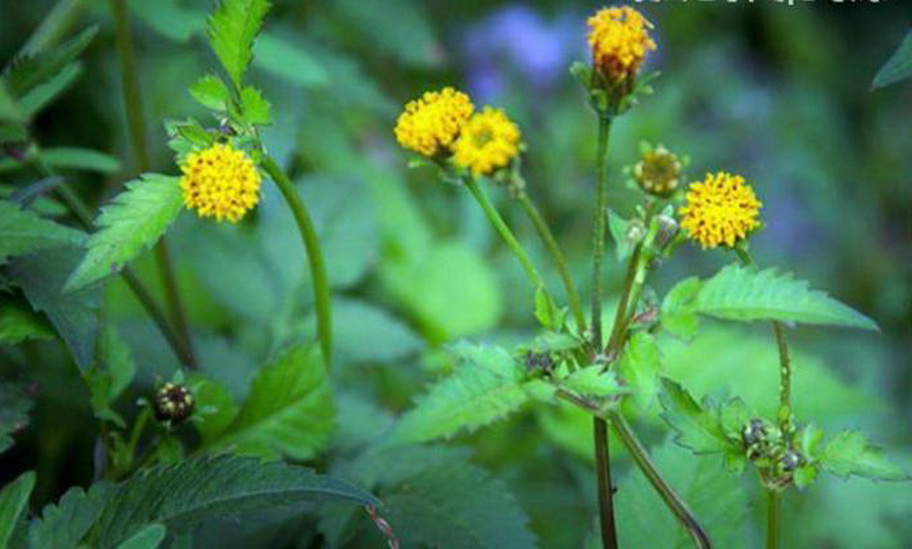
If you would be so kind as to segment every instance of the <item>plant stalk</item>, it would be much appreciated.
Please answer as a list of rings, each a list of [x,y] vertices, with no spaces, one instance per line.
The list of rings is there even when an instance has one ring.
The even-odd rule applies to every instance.
[[[586,331],[586,321],[576,287],[566,259],[550,228],[533,202],[525,192],[520,192],[518,196],[519,201],[528,217],[535,227],[550,253],[564,285],[569,307],[577,324],[580,334]]]
[[[778,549],[779,545],[779,535],[781,508],[781,502],[780,493],[774,490],[768,490],[768,513],[766,549]]]
[[[264,153],[262,164],[265,170],[277,185],[293,215],[304,243],[314,286],[313,290],[317,317],[317,332],[326,367],[330,368],[332,355],[332,321],[330,288],[325,263],[315,228],[308,212],[292,182],[271,156]]]
[[[535,288],[545,288],[544,282],[535,268],[527,254],[511,230],[473,177],[467,176],[463,178],[466,186],[474,197],[493,226],[518,260]]]
[[[115,22],[117,51],[120,63],[122,85],[126,111],[128,129],[138,172],[143,173],[149,171],[151,164],[146,135],[146,124],[143,110],[134,45],[124,0],[110,0]],[[167,304],[171,319],[178,333],[183,340],[189,359],[187,366],[195,367],[196,363],[192,340],[167,244],[166,236],[163,235],[156,244],[154,251],[161,278],[163,282]]]

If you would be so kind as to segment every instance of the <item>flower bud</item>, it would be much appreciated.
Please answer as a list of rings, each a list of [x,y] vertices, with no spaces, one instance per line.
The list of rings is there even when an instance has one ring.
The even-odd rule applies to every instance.
[[[153,400],[153,407],[156,419],[160,422],[168,422],[175,425],[183,422],[192,414],[194,407],[194,399],[188,388],[182,385],[178,385],[169,382],[162,385],[157,391]]]
[[[660,144],[653,150],[644,153],[641,160],[634,166],[633,171],[634,178],[641,189],[650,194],[661,197],[667,197],[676,191],[680,185],[683,166],[678,156],[671,152]]]

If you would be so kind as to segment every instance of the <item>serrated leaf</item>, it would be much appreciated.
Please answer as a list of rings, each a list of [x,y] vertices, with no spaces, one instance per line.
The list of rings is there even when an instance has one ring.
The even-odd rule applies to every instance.
[[[334,411],[330,390],[319,348],[314,345],[300,345],[290,349],[273,364],[260,370],[252,383],[250,392],[234,421],[214,444],[214,448],[230,448],[236,453],[269,457],[287,456],[297,459],[313,458],[326,444],[333,427]]]
[[[423,442],[450,437],[463,430],[471,431],[495,421],[514,411],[527,401],[528,397],[521,385],[521,368],[507,351],[498,347],[460,345],[454,349],[460,359],[453,374],[434,385],[425,395],[417,398],[415,407],[404,414],[394,427],[386,440],[387,444],[403,444]]]
[[[182,206],[182,195],[178,178],[154,174],[144,174],[141,179],[127,183],[126,190],[119,194],[108,206],[104,207],[97,220],[98,231],[90,236],[85,257],[66,282],[65,291],[73,291],[121,270],[141,252],[155,243],[177,216]]]
[[[245,72],[251,60],[253,44],[259,32],[266,14],[269,9],[269,2],[265,0],[222,0],[208,21],[208,34],[211,46],[237,89],[241,89]]]
[[[84,241],[85,235],[78,231],[43,218],[33,211],[28,209],[21,209],[19,205],[5,200],[0,200],[0,264],[4,264],[9,257],[20,255],[58,246],[65,245],[79,244]]]
[[[40,53],[36,55],[14,60],[6,76],[9,89],[14,97],[20,97],[29,90],[53,77],[76,58],[91,42],[98,30],[96,25],[83,31],[74,38],[55,48]]]
[[[34,310],[44,312],[71,352],[76,363],[82,371],[90,366],[93,360],[97,333],[97,312],[101,298],[101,289],[97,284],[71,292],[64,292],[63,287],[68,273],[72,271],[82,256],[81,248],[55,248],[16,258],[10,262],[7,272],[16,285],[20,287]]]
[[[499,549],[536,547],[537,542],[528,525],[528,518],[501,482],[492,478],[483,470],[477,467],[457,462],[448,466],[431,468],[410,478],[396,490],[384,494],[385,516],[395,532],[407,546],[445,547],[452,549],[485,548]]]
[[[876,90],[900,81],[912,76],[912,30],[906,34],[906,35],[899,47],[893,54],[883,67],[877,73],[872,84],[872,90]]]
[[[56,504],[49,504],[43,509],[41,518],[33,523],[28,536],[29,547],[33,549],[53,548],[58,549],[69,549],[78,547],[81,540],[101,513],[106,503],[115,491],[115,485],[106,481],[102,481],[91,485],[87,491],[80,487],[73,488],[67,491]]]
[[[210,74],[202,77],[190,87],[189,92],[193,98],[197,100],[200,104],[207,108],[222,112],[226,111],[231,99],[231,92],[225,84],[219,77]]]
[[[0,548],[6,548],[15,529],[28,506],[28,501],[35,483],[36,478],[33,470],[23,474],[5,486],[0,493]]]
[[[4,297],[0,305],[0,345],[14,345],[29,339],[43,339],[52,338],[56,335],[41,316],[33,311],[24,300],[17,298]]]
[[[909,475],[886,458],[880,448],[870,445],[863,435],[857,431],[843,431],[827,443],[820,457],[820,463],[826,470],[842,478],[847,478],[851,475],[863,476],[871,479],[892,481],[909,479]]]
[[[310,469],[287,465],[280,462],[263,462],[257,459],[223,455],[212,458],[191,459],[172,465],[155,467],[141,472],[116,487],[89,533],[88,540],[91,546],[111,547],[129,538],[146,525],[153,522],[165,525],[172,536],[188,532],[207,519],[235,517],[259,510],[293,507],[302,512],[323,501],[344,501],[359,505],[379,506],[379,502],[369,493],[347,482],[315,473]]]
[[[241,110],[243,119],[247,124],[254,125],[268,125],[272,123],[271,105],[262,95],[261,91],[257,88],[248,86],[241,91]]]
[[[607,213],[609,232],[615,243],[615,249],[616,257],[619,262],[623,261],[631,255],[633,247],[629,237],[628,236],[629,222],[612,210],[608,209]]]
[[[780,275],[773,269],[756,271],[733,264],[724,268],[713,277],[705,281],[688,308],[694,312],[722,319],[744,321],[764,320],[850,327],[877,331],[878,327],[872,320],[820,291],[810,289],[807,282],[794,279],[790,274]]]
[[[146,526],[128,539],[118,545],[116,549],[156,549],[163,540],[167,532],[166,528],[163,525],[155,523]]]
[[[27,425],[29,420],[28,414],[34,405],[34,400],[27,395],[25,386],[15,383],[2,383],[0,387],[0,401],[3,405],[0,409],[0,454],[13,445],[12,435],[17,431]]]
[[[612,397],[627,394],[631,391],[620,384],[615,373],[603,371],[602,365],[592,365],[575,371],[561,381],[561,385],[580,395],[595,397]]]
[[[661,366],[660,352],[653,336],[645,332],[636,332],[628,343],[618,365],[618,371],[621,377],[633,394],[633,399],[642,410],[651,410],[658,406],[657,400],[659,389],[659,373]]]
[[[228,389],[219,383],[196,372],[190,372],[188,382],[195,400],[197,409],[196,414],[201,419],[194,423],[201,436],[204,444],[208,444],[215,440],[229,427],[236,417],[238,412],[238,407]]]
[[[688,308],[688,304],[694,300],[702,285],[698,277],[691,277],[677,283],[666,295],[661,305],[661,327],[677,337],[687,338],[693,336],[698,327],[697,314]]]
[[[660,398],[664,411],[661,415],[676,433],[675,442],[682,446],[686,447],[698,454],[724,452],[730,449],[731,445],[726,435],[715,410],[708,406],[703,406],[695,401],[691,395],[680,385],[666,378],[663,378]]]
[[[565,313],[554,301],[543,286],[536,287],[534,298],[534,316],[545,329],[557,332],[561,330],[564,323]]]

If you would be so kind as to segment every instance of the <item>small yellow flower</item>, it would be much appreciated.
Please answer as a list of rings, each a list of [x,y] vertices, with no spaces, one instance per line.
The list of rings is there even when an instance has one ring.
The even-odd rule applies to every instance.
[[[207,149],[189,154],[181,168],[183,175],[180,182],[184,195],[184,203],[186,207],[197,210],[200,217],[208,217],[213,216],[219,221],[226,219],[231,222],[238,222],[247,211],[251,209],[258,203],[261,177],[253,162],[243,151],[234,149],[230,144],[216,143]]]
[[[680,208],[679,212],[682,217],[681,227],[685,230],[689,238],[699,243],[704,248],[714,248],[720,245],[732,247],[760,225],[758,218],[762,203],[758,201],[750,185],[746,184],[743,177],[722,172],[708,174],[703,182],[693,182],[686,195],[686,204]]]
[[[633,8],[625,7],[602,8],[586,22],[590,28],[589,41],[592,52],[594,65],[611,81],[626,79],[635,75],[641,66],[648,52],[656,49],[656,44],[651,38],[648,31],[654,27],[645,17]]]
[[[454,162],[457,166],[468,169],[476,176],[490,174],[500,168],[506,167],[520,152],[521,133],[517,125],[508,118],[502,109],[486,107],[483,111],[472,116],[464,127],[460,136],[454,145]]]
[[[663,146],[659,144],[655,149],[644,153],[641,161],[635,165],[633,171],[634,179],[645,192],[664,197],[669,195],[677,189],[680,183],[682,165],[678,157]]]
[[[421,98],[409,102],[398,119],[394,132],[399,143],[406,148],[428,157],[433,156],[442,150],[449,148],[456,139],[465,123],[473,113],[474,107],[467,95],[447,87],[438,92],[425,92]]]

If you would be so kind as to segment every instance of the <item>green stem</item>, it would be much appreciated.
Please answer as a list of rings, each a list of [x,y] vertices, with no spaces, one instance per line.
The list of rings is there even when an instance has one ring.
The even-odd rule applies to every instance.
[[[551,254],[564,285],[570,310],[574,316],[580,333],[586,331],[586,321],[575,284],[567,262],[550,228],[533,202],[525,192],[519,192],[518,199],[524,210],[531,221]]]
[[[476,200],[491,223],[518,260],[536,289],[545,287],[544,283],[524,249],[485,193],[481,189],[475,179],[468,176],[464,178],[464,183]]]
[[[642,245],[638,244],[634,249],[629,262],[621,295],[618,304],[609,341],[606,347],[606,356],[608,361],[613,361],[623,345],[622,337],[626,330],[627,309],[635,310],[639,292],[634,291],[641,272],[645,272],[641,266]],[[634,292],[636,297],[632,299]]]
[[[151,406],[144,406],[135,421],[128,440],[126,453],[132,461],[135,455],[135,451],[145,427],[152,415]]]
[[[264,153],[263,162],[263,167],[277,185],[294,217],[305,246],[314,286],[313,290],[317,317],[317,332],[327,369],[331,365],[332,347],[332,328],[330,288],[325,264],[314,225],[305,206],[292,182],[271,156]]]
[[[774,490],[769,490],[768,493],[767,537],[766,546],[767,549],[778,549],[779,545],[779,535],[781,508],[781,504],[780,493]]]
[[[622,441],[637,465],[681,524],[687,529],[694,541],[696,548],[707,549],[712,546],[710,539],[686,504],[663,478],[633,431],[619,411],[613,411],[608,413],[611,422]]]
[[[143,173],[149,171],[151,164],[146,135],[146,124],[143,110],[134,45],[124,0],[111,0],[111,6],[115,21],[117,50],[120,64],[123,93],[126,107],[127,122],[132,148],[135,156],[138,172]],[[166,238],[164,235],[155,245],[155,255],[165,291],[166,301],[171,319],[178,333],[183,340],[189,359],[187,366],[195,367],[196,363],[191,336],[169,252]]]
[[[596,189],[596,202],[592,236],[593,246],[593,259],[592,288],[590,298],[591,313],[592,349],[594,354],[600,354],[603,345],[602,334],[603,260],[605,244],[607,216],[607,170],[606,159],[612,118],[600,114],[597,146]],[[607,434],[607,423],[600,417],[593,417],[593,426],[599,501],[599,509],[602,543],[605,549],[618,547],[614,517],[613,500],[613,491],[610,469],[610,449]],[[598,356],[593,356],[593,360],[598,360]]]

